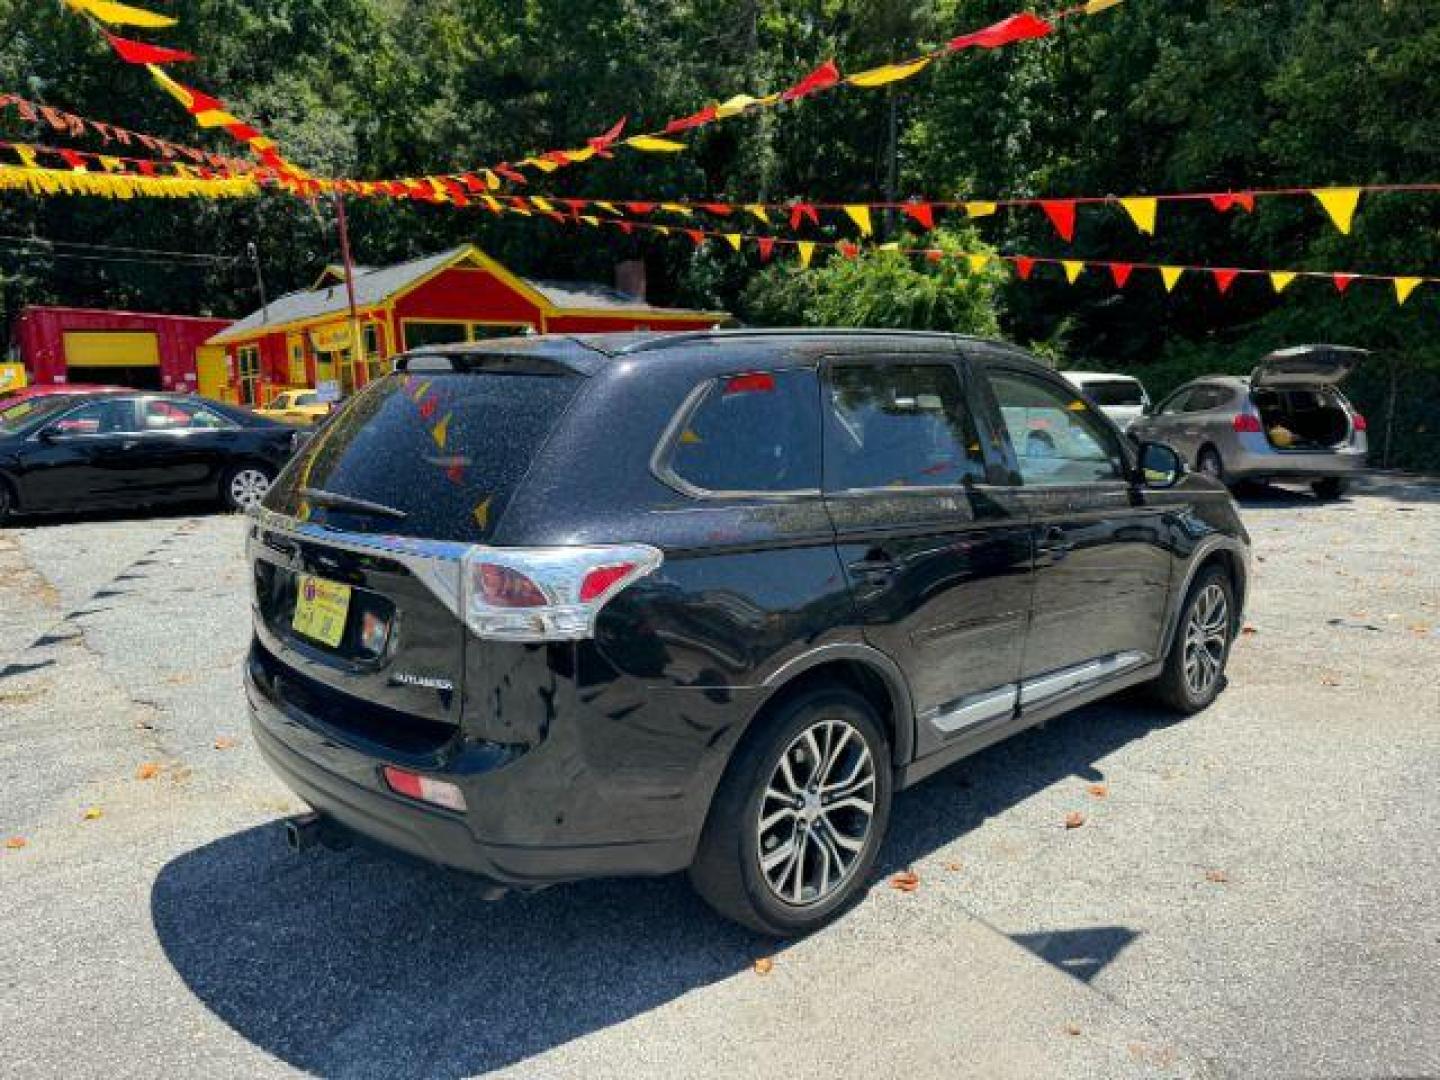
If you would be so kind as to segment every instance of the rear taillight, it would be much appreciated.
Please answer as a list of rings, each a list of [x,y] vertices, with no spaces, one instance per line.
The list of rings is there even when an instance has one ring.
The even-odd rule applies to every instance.
[[[1364,415],[1357,412],[1352,412],[1352,426],[1354,431],[1359,432],[1366,432],[1368,429],[1368,423]]]
[[[462,790],[455,784],[409,772],[392,766],[385,766],[382,771],[387,786],[397,794],[455,811],[466,811],[467,805]]]
[[[1263,430],[1259,417],[1249,413],[1237,413],[1233,419],[1232,424],[1234,430],[1238,433],[1259,433]]]
[[[465,558],[462,580],[462,609],[468,627],[482,639],[534,642],[576,640],[592,637],[599,612],[617,593],[661,566],[662,552],[647,545],[607,545],[578,547],[520,548],[474,547]]]

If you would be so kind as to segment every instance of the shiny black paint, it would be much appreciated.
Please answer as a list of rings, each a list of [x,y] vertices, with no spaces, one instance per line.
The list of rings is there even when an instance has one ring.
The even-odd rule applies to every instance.
[[[490,543],[514,546],[617,542],[652,543],[665,553],[664,565],[606,605],[591,642],[525,645],[478,641],[400,578],[346,564],[355,584],[393,598],[405,620],[434,626],[427,648],[403,654],[404,665],[458,675],[458,698],[448,706],[387,684],[399,655],[372,672],[287,638],[285,602],[257,619],[257,645],[246,677],[260,746],[281,774],[319,810],[396,846],[518,886],[610,873],[664,873],[687,866],[713,794],[736,745],[773,697],[818,666],[863,666],[874,674],[903,784],[1045,716],[1154,672],[1185,583],[1201,557],[1233,557],[1242,592],[1247,538],[1224,488],[1195,476],[1162,493],[1124,482],[1113,489],[1039,495],[1015,484],[1014,465],[980,381],[973,400],[988,456],[985,482],[941,491],[691,498],[664,482],[651,458],[673,416],[698,382],[726,374],[798,366],[820,369],[837,348],[836,335],[713,337],[607,358],[604,341],[573,365],[588,381],[493,530]],[[1132,648],[1157,660],[1117,681],[946,740],[927,727],[924,715],[967,695],[1087,655]],[[306,712],[304,693],[285,697],[285,670],[304,676],[330,704],[369,706],[449,727],[427,755],[407,754]],[[472,808],[465,816],[421,807],[388,793],[378,773],[384,762],[405,763],[461,784]],[[942,335],[841,336],[846,356],[948,352],[971,380],[982,345]],[[857,574],[854,563],[893,562],[893,573]],[[547,339],[528,339],[523,348],[544,350]],[[312,558],[338,556],[321,543]]]
[[[278,474],[291,451],[291,429],[247,412],[207,401],[207,407],[231,420],[232,427],[165,431],[138,431],[140,404],[150,400],[195,401],[186,395],[144,394],[127,395],[107,394],[105,400],[128,405],[137,430],[110,434],[69,434],[47,439],[42,433],[66,414],[53,413],[33,425],[0,436],[0,479],[15,493],[15,510],[22,513],[138,507],[176,501],[219,498],[226,473],[240,463],[259,463]],[[77,394],[71,403],[76,408],[94,396]]]

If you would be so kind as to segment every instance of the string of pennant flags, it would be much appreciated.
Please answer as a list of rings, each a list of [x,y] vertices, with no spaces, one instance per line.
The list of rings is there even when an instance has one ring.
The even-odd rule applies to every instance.
[[[211,164],[189,164],[175,160],[159,160],[0,140],[0,151],[13,155],[24,168],[65,168],[77,173],[84,173],[95,169],[112,175],[149,177],[170,176],[188,179],[213,180],[252,175],[255,167],[245,162]]]
[[[261,192],[254,177],[240,176],[202,178],[179,175],[119,175],[108,173],[0,164],[0,190],[23,191],[36,196],[77,195],[101,196],[114,199],[157,198],[190,198],[201,197],[214,199],[253,197]]]

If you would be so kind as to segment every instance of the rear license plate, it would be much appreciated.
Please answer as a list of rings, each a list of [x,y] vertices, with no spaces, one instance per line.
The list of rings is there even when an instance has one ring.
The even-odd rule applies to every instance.
[[[292,627],[296,632],[333,648],[338,646],[344,633],[352,590],[350,586],[307,575],[300,575],[297,584],[297,595]]]

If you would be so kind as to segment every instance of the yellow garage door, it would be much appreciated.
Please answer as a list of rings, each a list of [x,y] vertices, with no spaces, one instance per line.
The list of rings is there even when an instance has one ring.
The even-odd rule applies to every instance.
[[[160,362],[157,336],[152,332],[116,332],[70,331],[63,334],[64,348],[67,366],[73,368],[108,367],[158,367]]]

